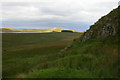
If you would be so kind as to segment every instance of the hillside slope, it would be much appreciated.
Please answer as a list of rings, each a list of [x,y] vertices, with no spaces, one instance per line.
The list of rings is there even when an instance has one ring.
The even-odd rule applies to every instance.
[[[115,9],[108,14],[104,16],[95,23],[94,25],[90,26],[90,29],[85,32],[81,37],[75,40],[74,41],[63,53],[60,54],[63,56],[69,56],[73,57],[71,59],[69,58],[70,61],[72,59],[71,65],[72,68],[76,66],[76,68],[79,68],[79,70],[87,70],[88,73],[92,74],[91,77],[111,78],[115,77],[114,78],[118,77],[118,70],[120,70],[120,66],[118,62],[119,62],[120,56],[118,56],[118,52],[119,34],[119,23],[120,19],[119,14],[118,14],[120,10],[120,5],[119,7]],[[78,59],[81,58],[83,59]],[[73,56],[74,54],[74,58]],[[88,75],[87,77],[89,77]]]
[[[8,28],[4,28],[0,29],[0,32],[38,32],[42,33],[53,32],[62,32],[62,30],[66,30],[70,31],[75,32],[83,33],[83,31],[77,31],[69,29],[64,29],[56,27],[52,29],[42,29],[38,30],[26,29],[16,29]]]
[[[91,38],[104,38],[110,36],[114,36],[118,34],[118,25],[119,27],[118,20],[119,20],[118,13],[119,8],[115,9],[108,14],[109,15],[104,16],[95,23],[95,24],[89,27],[91,28],[84,33],[82,41],[84,42],[85,41]]]
[[[57,56],[57,60],[53,61],[51,61],[45,64],[46,65],[46,69],[45,67],[42,67],[42,71],[41,69],[30,73],[27,75],[25,76],[27,77],[34,78],[32,77],[47,78],[86,78],[118,78],[118,69],[120,69],[118,57],[118,44],[119,40],[118,35],[118,29],[119,25],[118,24],[120,20],[120,19],[118,16],[119,8],[112,10],[108,15],[107,15],[98,20],[94,25],[90,26],[90,29],[85,32],[80,38],[74,40],[74,42],[70,45],[59,52]]]

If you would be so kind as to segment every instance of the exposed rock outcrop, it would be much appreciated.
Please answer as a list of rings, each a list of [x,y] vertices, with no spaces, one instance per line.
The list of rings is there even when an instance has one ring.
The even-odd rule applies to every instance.
[[[118,30],[119,22],[118,23],[119,19],[119,16],[118,15],[120,7],[119,5],[119,7],[110,12],[108,15],[104,16],[95,23],[94,25],[90,26],[90,29],[86,31],[83,35],[81,40],[83,41],[81,42],[84,42],[89,39],[92,38],[104,38],[110,36],[110,35],[115,36],[117,34]]]

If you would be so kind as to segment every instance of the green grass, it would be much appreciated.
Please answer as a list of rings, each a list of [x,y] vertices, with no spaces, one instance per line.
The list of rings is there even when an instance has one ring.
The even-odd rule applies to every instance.
[[[37,78],[35,77],[40,78],[77,78],[75,77],[80,78],[89,78],[92,76],[90,75],[88,74],[90,73],[85,70],[78,70],[74,69],[62,68],[49,68],[51,69],[47,69],[43,70],[45,69],[41,70],[31,73],[30,73],[26,76],[29,78]],[[90,76],[87,76],[85,75],[89,75]],[[59,75],[58,76],[58,74],[59,74]]]
[[[60,65],[68,68],[84,70],[84,69],[88,69],[87,70],[90,74],[88,75],[92,74],[92,77],[95,78],[103,77],[106,78],[114,78],[118,77],[118,66],[119,68],[118,63],[118,37],[114,36],[115,37],[111,36],[113,37],[108,37],[104,39],[91,39],[83,43],[81,42],[76,41],[70,46],[72,47],[67,49],[69,50],[67,50],[62,53],[61,54],[62,59],[61,57],[61,59],[56,61],[57,66],[58,65],[60,64]]]
[[[72,42],[73,39],[81,35],[77,33],[53,33],[51,34],[3,34],[3,44],[10,42],[14,39],[18,40],[16,41],[21,41],[20,43],[16,42],[10,44],[3,47],[3,50],[6,49],[6,51],[3,51],[3,77],[7,77],[7,78],[11,77],[24,78],[117,78],[118,76],[118,49],[118,37],[116,36],[110,36],[106,38],[102,39],[91,39],[85,42],[80,42],[80,38],[76,39]],[[64,48],[69,45],[70,46],[65,49]],[[16,39],[17,35],[20,36]],[[23,43],[20,39],[24,40]],[[25,42],[24,41],[27,41],[28,38],[28,42]],[[34,46],[29,46],[32,45]]]
[[[46,68],[46,63],[50,61],[53,61],[57,59],[57,57],[56,57],[58,52],[72,42],[74,38],[78,37],[81,35],[78,33],[43,33],[45,34],[35,33],[3,33],[2,36],[2,41],[3,49],[2,47],[3,63],[3,77],[21,77],[18,75],[23,74],[27,74],[35,70],[39,70],[43,68]]]
[[[57,56],[55,56],[59,58],[57,59],[46,63],[46,65],[48,67],[41,69],[43,70],[36,70],[33,72],[29,73],[29,74],[24,76],[24,77],[28,77],[49,78],[54,78],[58,77],[63,78],[117,78],[118,76],[118,44],[118,39],[115,35],[115,37],[108,37],[105,39],[93,39],[86,41],[88,42],[82,43],[80,41],[80,43],[76,41],[71,44],[72,47],[68,48],[68,49],[61,53]],[[63,70],[60,69],[62,68]],[[52,75],[47,75],[50,74]]]

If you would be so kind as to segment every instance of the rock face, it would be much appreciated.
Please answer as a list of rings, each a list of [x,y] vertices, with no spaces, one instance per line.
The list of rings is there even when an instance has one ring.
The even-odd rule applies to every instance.
[[[110,12],[108,15],[104,16],[95,23],[94,25],[90,26],[90,29],[86,31],[83,35],[81,40],[83,41],[81,42],[84,42],[89,39],[92,38],[103,38],[113,35],[111,36],[115,36],[118,32],[118,30],[119,22],[118,22],[120,18],[119,19],[118,12],[119,14],[120,5],[119,7]]]

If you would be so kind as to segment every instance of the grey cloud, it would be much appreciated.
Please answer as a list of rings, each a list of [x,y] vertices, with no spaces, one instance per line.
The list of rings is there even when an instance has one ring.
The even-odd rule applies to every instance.
[[[63,16],[68,16],[73,13],[72,11],[68,11],[60,10],[55,10],[48,8],[42,8],[41,10],[43,13],[56,15]]]
[[[112,1],[114,0],[105,0],[107,1],[101,0],[89,0],[91,1],[85,0],[50,0],[39,0],[42,2],[6,2],[8,3],[4,2],[2,4],[3,22],[3,27],[12,26],[22,26],[20,27],[30,26],[28,27],[36,26],[36,28],[39,28],[40,26],[47,27],[47,28],[53,26],[55,27],[56,26],[60,27],[63,26],[67,28],[71,28],[79,26],[81,30],[86,30],[88,27],[88,25],[92,24],[102,16],[105,15],[112,10],[112,9],[117,7],[117,5],[116,5],[118,0]],[[34,0],[30,0],[32,1]]]

